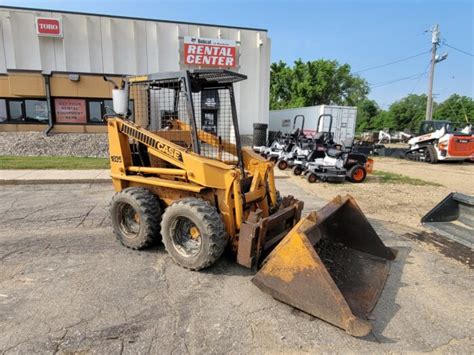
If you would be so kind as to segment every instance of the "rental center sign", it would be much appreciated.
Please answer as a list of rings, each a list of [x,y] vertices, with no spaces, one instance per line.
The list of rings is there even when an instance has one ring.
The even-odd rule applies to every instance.
[[[223,39],[217,39],[197,37],[192,37],[186,36],[184,39],[184,63],[188,65],[192,65],[214,67],[237,67],[236,63],[237,45],[236,41]]]
[[[62,32],[62,23],[60,19],[56,18],[52,18],[36,17],[36,31],[39,36],[58,37],[62,37],[63,33]]]

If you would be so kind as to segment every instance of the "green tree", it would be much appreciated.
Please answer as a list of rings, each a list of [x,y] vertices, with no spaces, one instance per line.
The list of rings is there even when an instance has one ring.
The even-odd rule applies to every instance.
[[[412,131],[417,131],[421,121],[425,119],[427,95],[422,95],[410,94],[404,98],[393,103],[389,108],[389,113],[392,117],[386,115],[386,119],[392,119],[393,129],[400,130],[408,129]],[[436,107],[436,103],[434,103],[434,107]]]
[[[357,104],[357,124],[356,131],[361,132],[368,131],[373,129],[373,120],[381,111],[377,104],[374,100],[364,99]]]
[[[280,61],[280,62],[271,64],[270,89],[270,105],[271,109],[278,109],[289,108],[288,104],[291,100],[292,95],[291,91],[292,73],[292,69],[287,66],[284,62]]]
[[[316,61],[304,62],[300,60],[295,61],[294,66],[289,68],[283,61],[271,64],[270,95],[270,109],[279,109],[326,104],[349,105],[354,106],[366,97],[369,91],[367,82],[363,79],[350,73],[350,66],[346,64],[340,65],[337,61],[325,60],[321,59]]]
[[[372,120],[372,124],[371,129],[374,130],[382,130],[387,128],[391,130],[397,130],[397,123],[393,114],[389,111],[380,111]]]
[[[474,123],[474,101],[472,98],[465,96],[461,96],[457,94],[453,94],[448,98],[437,106],[433,116],[434,119],[445,120],[449,120],[457,123],[461,125],[468,123]]]

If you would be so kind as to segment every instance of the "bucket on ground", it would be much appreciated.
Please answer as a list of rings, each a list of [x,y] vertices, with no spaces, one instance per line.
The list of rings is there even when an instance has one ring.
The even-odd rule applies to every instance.
[[[424,216],[421,220],[422,224],[446,237],[447,237],[471,248],[474,248],[474,196],[453,192],[446,197]]]
[[[268,256],[264,261],[260,270],[252,280],[262,291],[269,293],[272,297],[341,328],[353,336],[365,336],[371,331],[372,327],[367,317],[374,307],[382,291],[390,269],[389,261],[395,259],[396,251],[386,247],[352,197],[348,195],[344,197],[338,196],[317,212],[312,212],[298,223]]]

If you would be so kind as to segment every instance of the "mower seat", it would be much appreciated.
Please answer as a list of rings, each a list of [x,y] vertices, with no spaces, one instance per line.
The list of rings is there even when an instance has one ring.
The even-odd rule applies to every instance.
[[[338,158],[344,153],[342,150],[340,150],[331,148],[326,151],[326,152],[329,157]]]
[[[354,144],[354,137],[351,137],[344,139],[343,144],[344,150],[347,152],[351,152]]]
[[[323,142],[324,140],[325,133],[323,132],[318,132],[313,136],[313,140],[317,142]]]

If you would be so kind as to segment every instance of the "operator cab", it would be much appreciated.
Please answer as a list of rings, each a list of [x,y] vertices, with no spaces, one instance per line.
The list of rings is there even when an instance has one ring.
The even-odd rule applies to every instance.
[[[451,121],[441,120],[433,120],[431,121],[422,121],[421,125],[420,126],[419,135],[423,135],[427,134],[432,133],[444,127],[447,133],[451,133],[455,131],[456,131],[456,127],[454,125]]]
[[[237,114],[233,84],[246,79],[245,75],[222,69],[195,69],[175,72],[150,74],[143,76],[129,78],[129,94],[134,103],[133,117],[149,130],[155,134],[204,157],[218,160],[228,163],[235,163],[242,164],[240,139]]]

